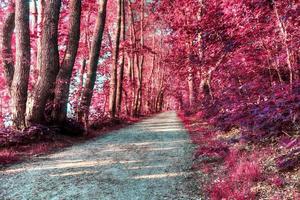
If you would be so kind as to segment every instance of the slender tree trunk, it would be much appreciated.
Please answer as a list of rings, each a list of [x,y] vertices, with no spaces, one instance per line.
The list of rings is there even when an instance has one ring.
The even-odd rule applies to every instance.
[[[154,53],[152,56],[152,67],[151,72],[149,77],[148,86],[147,91],[148,89],[147,98],[147,108],[149,113],[151,113],[152,112],[151,107],[151,101],[153,90],[154,78],[155,64],[156,60],[156,56]],[[153,33],[152,40],[152,51],[155,51],[155,33]]]
[[[134,111],[134,115],[136,116],[140,115],[141,111],[142,103],[142,99],[143,75],[143,71],[144,59],[144,55],[139,56],[138,54],[137,64],[138,82],[138,87],[135,102]],[[140,14],[141,18],[140,23],[140,46],[142,50],[144,46],[144,0],[141,0],[141,9]]]
[[[138,58],[137,52],[136,54],[135,52],[137,48],[136,43],[137,40],[136,37],[135,23],[133,11],[131,2],[132,1],[128,0],[129,9],[130,23],[130,38],[132,46],[131,47],[130,59],[131,63],[130,68],[131,69],[130,74],[131,95],[130,110],[130,115],[133,116],[135,115],[135,102],[137,94],[136,91],[136,72],[135,68]]]
[[[13,8],[9,8],[6,18],[5,18],[2,30],[1,45],[2,46],[1,53],[4,69],[5,76],[6,80],[6,83],[10,93],[13,79],[14,69],[14,59],[11,46],[12,44],[12,37],[15,26],[15,9]]]
[[[117,108],[117,112],[119,115],[122,110],[121,108],[122,102],[123,84],[124,74],[125,56],[125,50],[123,46],[121,61],[119,74],[117,86],[116,103]],[[126,39],[126,20],[125,15],[126,17],[125,8],[125,1],[123,0],[121,0],[122,14],[122,22],[121,26],[122,38],[123,43]]]
[[[289,71],[289,76],[290,84],[292,87],[293,81],[293,71],[291,59],[291,55],[290,50],[288,44],[287,32],[286,28],[284,24],[280,18],[277,8],[277,6],[275,0],[273,0],[273,4],[274,10],[278,25],[281,35],[283,42],[284,47],[286,52],[286,63],[288,67]]]
[[[136,90],[136,71],[135,67],[136,65],[136,61],[138,58],[137,54],[135,53],[133,53],[132,62],[132,74],[131,81],[132,79],[131,90],[131,116],[134,116],[135,114],[135,107],[136,93],[137,95]]]
[[[38,34],[37,32],[38,37],[37,40],[37,64],[38,73],[41,70],[42,66],[42,31],[44,19],[44,16],[45,0],[38,0],[38,17],[37,24],[38,22],[37,30]]]
[[[84,88],[80,105],[80,109],[78,113],[77,114],[78,119],[81,123],[85,123],[87,126],[87,122],[89,113],[89,108],[91,103],[93,92],[94,87],[96,79],[99,54],[101,47],[102,39],[105,26],[106,16],[106,12],[107,0],[100,0],[98,14],[94,31],[89,57],[89,62],[87,70],[87,76]]]
[[[113,54],[113,63],[111,72],[110,87],[109,109],[110,115],[113,119],[115,117],[116,111],[116,103],[117,83],[117,72],[119,57],[120,37],[121,32],[121,28],[122,8],[122,0],[118,0],[118,9],[117,28],[115,44],[115,48]]]
[[[84,80],[84,76],[86,68],[86,59],[84,58],[82,62],[79,76],[80,77],[79,80],[79,88],[77,93],[78,93],[77,95],[78,103],[81,101],[82,97],[82,92],[84,85],[83,86]],[[80,112],[80,108],[79,105],[76,105],[76,112],[74,113],[78,113]],[[78,118],[77,120],[79,121]]]
[[[192,68],[193,67],[189,67],[188,72],[188,79],[189,95],[189,105],[191,109],[195,104],[196,95],[195,94],[195,87],[194,72]]]
[[[58,73],[59,69],[59,64],[58,39],[58,26],[59,16],[61,4],[61,0],[53,0],[45,2],[44,17],[44,22],[42,30],[42,47],[41,68],[39,76],[33,95],[32,104],[28,112],[28,123],[44,123],[44,113],[49,94],[52,94],[51,89],[53,89],[55,85],[56,77]]]
[[[67,46],[65,59],[63,61],[58,74],[56,82],[54,105],[52,114],[53,120],[60,123],[65,121],[67,113],[67,106],[69,94],[70,85],[72,73],[76,57],[79,44],[80,34],[80,28],[81,6],[81,0],[70,0],[70,25],[68,45]]]
[[[142,53],[141,57],[139,69],[139,75],[140,73],[139,80],[139,99],[138,103],[137,114],[140,115],[142,110],[143,100],[143,85],[144,75],[143,73],[144,69],[144,64],[145,58],[143,54]],[[144,8],[145,0],[142,0],[141,3],[141,25],[140,23],[141,29],[141,49],[144,49]]]
[[[33,0],[32,12],[33,16],[31,27],[32,32],[34,33],[36,31],[38,20],[38,15],[37,6],[38,8],[36,0]]]
[[[159,99],[158,110],[160,113],[163,109],[164,99],[164,91],[161,91],[160,94]]]
[[[37,0],[33,0],[32,6],[31,10],[32,8],[31,14],[32,12],[31,29],[31,34],[37,36],[36,40],[33,41],[36,43],[38,43],[40,41],[38,35],[39,37],[39,29],[38,31],[39,25],[38,18],[39,14],[38,9],[38,4]],[[37,46],[39,45],[35,45],[36,47],[32,49],[33,53],[32,52],[33,56],[31,59],[33,59],[31,73],[34,80],[36,80],[38,77],[38,72],[39,72],[37,63],[38,55],[38,48],[41,48]],[[28,100],[28,105],[31,99],[31,93],[29,93]]]
[[[218,68],[221,64],[225,58],[227,54],[227,53],[222,54],[222,55],[214,66],[210,68],[205,77],[202,81],[201,85],[202,87],[202,91],[204,92],[205,96],[211,99],[214,99],[212,90],[211,85],[213,74]]]
[[[29,8],[29,1],[23,0],[15,0],[15,8],[16,12],[15,16],[16,36],[16,59],[15,70],[14,74],[11,88],[12,100],[12,107],[13,123],[14,127],[18,129],[22,129],[26,127],[25,120],[26,106],[30,67],[30,34],[29,13],[30,15]]]

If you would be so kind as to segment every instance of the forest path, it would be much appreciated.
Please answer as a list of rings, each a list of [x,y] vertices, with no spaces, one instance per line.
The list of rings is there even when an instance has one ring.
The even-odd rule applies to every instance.
[[[50,199],[57,200],[61,199],[116,200],[184,199],[185,200],[200,199],[199,192],[195,179],[196,174],[190,170],[192,163],[193,146],[190,141],[187,133],[175,112],[166,112],[120,130],[114,131],[104,136],[88,142],[65,149],[60,152],[49,155],[38,157],[30,161],[12,166],[0,172],[0,199],[26,199],[30,200],[39,199]]]

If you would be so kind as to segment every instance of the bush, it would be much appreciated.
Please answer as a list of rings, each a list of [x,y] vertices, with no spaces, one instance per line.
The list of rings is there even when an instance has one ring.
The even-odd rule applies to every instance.
[[[260,165],[257,160],[253,159],[252,158],[252,162],[245,157],[242,157],[238,162],[236,151],[226,158],[226,177],[216,180],[209,189],[211,199],[219,200],[220,199],[234,199],[238,200],[255,199],[255,193],[251,191],[251,187],[258,181],[262,179],[262,174]],[[249,156],[252,157],[254,156]]]

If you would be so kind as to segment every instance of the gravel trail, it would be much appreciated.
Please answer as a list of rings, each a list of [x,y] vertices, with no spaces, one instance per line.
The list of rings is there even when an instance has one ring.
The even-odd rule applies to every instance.
[[[161,200],[175,200],[180,199],[189,200],[200,199],[199,189],[196,181],[198,174],[190,170],[192,163],[192,156],[194,147],[191,143],[188,135],[181,122],[178,118],[175,112],[165,112],[123,129],[115,131],[91,141],[64,149],[63,151],[48,155],[38,157],[24,163],[14,165],[0,172],[0,199],[6,199],[17,200],[21,199],[28,200],[42,199],[61,200],[71,200],[75,199],[86,200]]]

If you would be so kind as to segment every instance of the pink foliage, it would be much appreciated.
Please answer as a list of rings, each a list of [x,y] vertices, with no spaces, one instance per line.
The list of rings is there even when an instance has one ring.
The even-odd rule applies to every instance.
[[[255,193],[251,191],[251,188],[255,182],[259,181],[262,177],[262,173],[260,165],[256,159],[251,161],[247,159],[242,157],[239,161],[235,160],[230,160],[237,157],[235,155],[230,157],[229,161],[231,165],[227,165],[226,171],[227,173],[225,177],[220,179],[216,180],[209,189],[210,193],[212,199],[254,199]],[[228,164],[228,159],[227,162]]]
[[[19,159],[18,155],[13,151],[5,149],[6,150],[0,150],[0,164],[6,164],[18,161]]]

